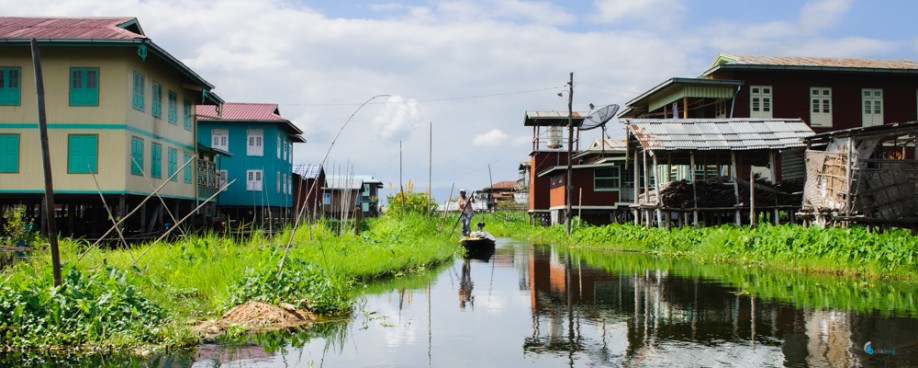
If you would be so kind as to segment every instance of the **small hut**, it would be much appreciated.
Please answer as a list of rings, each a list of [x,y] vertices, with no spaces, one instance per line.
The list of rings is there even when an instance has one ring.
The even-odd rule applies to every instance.
[[[765,214],[777,224],[782,217],[789,219],[800,206],[800,197],[793,194],[795,190],[782,181],[781,166],[795,166],[786,157],[802,157],[803,138],[813,135],[811,128],[800,119],[773,119],[736,118],[732,119],[622,119],[626,127],[629,160],[633,170],[635,202],[632,206],[635,224],[670,226],[675,222],[680,225],[713,225],[730,222],[740,225],[747,214],[750,223],[755,223],[757,215]]]
[[[804,190],[803,207],[797,215],[805,221],[822,226],[834,224],[847,225],[853,223],[885,225],[914,228],[918,223],[918,165],[915,152],[918,135],[918,121],[894,123],[822,133],[807,138],[806,163],[807,179]]]

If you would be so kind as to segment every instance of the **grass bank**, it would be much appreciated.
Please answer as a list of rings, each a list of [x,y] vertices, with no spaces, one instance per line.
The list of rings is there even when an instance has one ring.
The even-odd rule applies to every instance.
[[[59,287],[52,287],[49,252],[39,249],[28,259],[0,272],[0,345],[7,349],[95,347],[184,346],[199,343],[200,337],[187,326],[187,322],[216,318],[233,306],[252,300],[291,304],[318,314],[340,314],[348,312],[355,293],[371,280],[419,272],[452,258],[458,248],[454,239],[448,239],[437,231],[437,223],[417,214],[368,219],[360,236],[350,233],[337,236],[327,224],[301,228],[294,233],[289,228],[271,238],[256,234],[244,240],[213,234],[197,235],[152,247],[141,259],[149,244],[136,244],[129,249],[93,250],[78,263],[77,259],[87,246],[85,242],[66,239],[61,241],[61,257],[64,264],[65,283]],[[282,273],[278,274],[278,266],[290,237],[294,240]]]
[[[565,226],[541,227],[528,224],[526,213],[504,213],[497,215],[498,221],[491,221],[487,227],[494,235],[562,244],[576,248],[635,251],[664,255],[694,258],[698,260],[729,263],[763,265],[773,268],[814,273],[822,273],[873,278],[890,278],[918,282],[918,239],[907,230],[870,231],[864,227],[822,229],[795,225],[773,225],[765,224],[755,227],[739,227],[728,225],[718,227],[661,229],[640,227],[629,224],[612,224],[604,226],[589,226],[576,221],[569,236],[565,232]]]

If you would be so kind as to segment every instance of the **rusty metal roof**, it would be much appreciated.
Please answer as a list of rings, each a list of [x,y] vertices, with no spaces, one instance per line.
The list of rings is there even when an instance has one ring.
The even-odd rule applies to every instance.
[[[811,128],[800,119],[735,119],[623,119],[628,131],[645,149],[652,150],[742,150],[781,149],[804,146],[803,139],[814,134]]]
[[[740,56],[724,54],[719,54],[710,67],[703,75],[707,76],[720,69],[768,69],[846,71],[854,71],[912,73],[918,73],[918,62],[907,60],[891,60],[821,57],[760,56]]]
[[[147,38],[134,17],[88,17],[74,18],[52,17],[0,17],[0,39],[56,39],[79,40],[95,39],[116,40],[142,39]]]
[[[567,126],[568,112],[554,111],[526,111],[524,121],[524,126]],[[583,112],[573,111],[571,115],[574,127],[580,127],[582,124],[584,119],[589,117],[589,113]]]

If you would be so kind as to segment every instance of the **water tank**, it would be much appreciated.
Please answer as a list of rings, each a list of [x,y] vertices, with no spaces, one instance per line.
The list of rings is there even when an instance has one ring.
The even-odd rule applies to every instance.
[[[562,128],[559,126],[552,126],[548,128],[548,134],[547,145],[549,149],[558,149],[562,147],[561,143],[562,135]]]

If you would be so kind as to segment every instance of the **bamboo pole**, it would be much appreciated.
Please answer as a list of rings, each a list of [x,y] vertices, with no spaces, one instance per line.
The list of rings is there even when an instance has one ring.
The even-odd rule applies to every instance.
[[[163,198],[156,192],[156,196],[159,200],[161,204],[174,224],[177,220],[169,209]],[[142,177],[144,174],[143,170],[142,165],[140,165],[132,156],[131,158],[132,162],[140,169]],[[147,182],[151,189],[155,189],[155,186],[152,181],[148,179],[144,176],[145,181]],[[186,233],[181,229],[178,229],[184,237]],[[94,178],[95,180],[95,176],[93,174]],[[101,188],[100,193],[101,195]],[[103,202],[104,204],[104,197]],[[98,182],[97,185],[98,188]]]
[[[739,198],[738,175],[737,159],[736,156],[735,151],[731,151],[731,163],[732,167],[731,174],[731,178],[733,182],[735,199],[735,223],[737,226],[741,225],[740,211],[739,206],[740,196]]]
[[[750,212],[749,216],[750,218],[750,226],[756,226],[755,205],[755,188],[754,173],[752,169],[754,166],[750,165],[749,181],[750,185]]]
[[[656,207],[655,211],[656,215],[657,226],[662,228],[662,214],[661,205],[662,207],[661,185],[658,171],[659,169],[657,157],[658,155],[651,150],[651,155],[653,162],[653,174],[655,185],[656,195],[656,199],[655,203]]]
[[[33,38],[30,42],[36,85],[37,104],[39,121],[40,139],[45,189],[44,205],[48,236],[52,261],[52,272],[55,286],[60,286],[62,282],[60,260],[56,224],[56,215],[54,203],[54,194],[47,122],[45,106],[45,94],[44,90],[40,51],[37,40]]]
[[[690,172],[692,185],[693,213],[693,226],[696,227],[698,226],[698,208],[696,183],[697,179],[695,170],[696,166],[695,152],[690,150]]]
[[[566,203],[566,232],[569,236],[571,232],[571,221],[572,217],[571,213],[572,191],[572,169],[573,133],[572,105],[573,91],[573,71],[570,74],[569,86],[568,113],[568,145],[567,168],[567,178],[565,183]]]
[[[769,151],[769,162],[770,174],[772,178],[772,183],[776,189],[777,188],[778,180],[777,176],[776,163],[776,151]],[[776,225],[780,224],[779,213],[778,205],[779,205],[778,199],[778,195],[775,195],[775,207],[773,211],[773,223]]]
[[[432,197],[432,121],[429,124],[429,165],[428,182],[428,186],[427,197],[425,205],[427,209],[428,218],[430,218],[432,214],[432,209],[430,205]]]
[[[108,216],[113,225],[117,223],[116,222],[108,206],[96,177],[90,165],[87,165],[91,174],[98,193]],[[116,230],[118,235],[124,246],[127,253],[131,256],[132,260],[136,260],[135,259],[132,252],[130,251],[129,246],[122,233],[120,226],[114,226]]]
[[[633,165],[633,171],[634,175],[633,182],[633,204],[637,205],[638,203],[639,192],[640,184],[640,174],[637,154],[634,154],[633,157],[634,164]],[[640,225],[640,211],[639,207],[635,206],[633,212],[634,220],[634,225]]]

